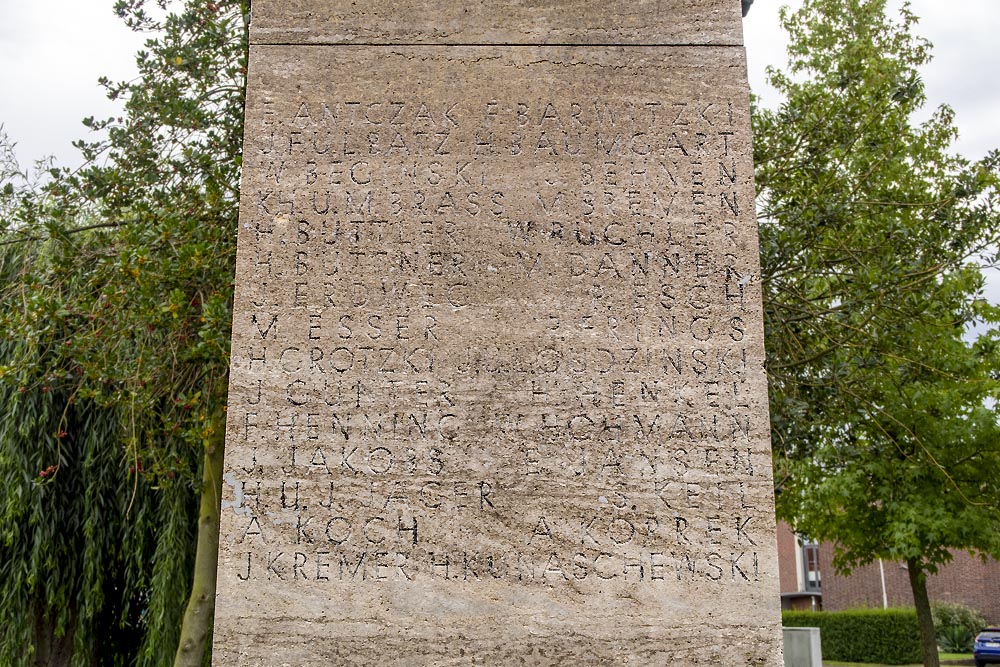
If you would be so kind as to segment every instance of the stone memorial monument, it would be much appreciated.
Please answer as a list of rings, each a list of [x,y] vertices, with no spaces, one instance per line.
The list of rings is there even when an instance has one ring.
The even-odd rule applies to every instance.
[[[420,0],[254,0],[214,654],[218,667],[543,666],[781,665],[779,606],[748,95],[738,0],[486,0],[431,3]]]

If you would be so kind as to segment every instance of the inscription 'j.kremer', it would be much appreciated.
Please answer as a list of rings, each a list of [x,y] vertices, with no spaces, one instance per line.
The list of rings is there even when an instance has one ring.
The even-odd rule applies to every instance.
[[[348,665],[645,665],[780,664],[776,559],[748,103],[738,1],[665,2],[665,8],[574,0],[565,8],[477,3],[463,10],[376,0],[366,9],[325,0],[255,3],[250,62],[215,643],[215,664],[233,667]]]

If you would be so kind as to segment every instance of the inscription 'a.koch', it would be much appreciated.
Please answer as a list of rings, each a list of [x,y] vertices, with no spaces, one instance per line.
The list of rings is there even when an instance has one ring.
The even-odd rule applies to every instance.
[[[573,620],[596,614],[615,627],[608,642],[656,627],[668,634],[705,600],[728,614],[740,599],[765,600],[775,579],[768,449],[747,106],[737,94],[742,57],[717,49],[727,67],[706,66],[704,49],[652,50],[461,47],[388,47],[368,56],[369,47],[342,46],[337,60],[324,60],[323,47],[289,51],[281,72],[250,97],[240,229],[240,282],[234,326],[221,577],[231,595],[304,601],[302,618],[348,636],[364,623],[415,637],[431,626],[478,638],[481,618],[515,639],[503,650],[517,653],[525,627],[546,637],[594,635]],[[563,664],[609,664],[611,654],[643,661],[654,653],[627,642],[589,655],[562,647]],[[412,647],[399,651],[400,664],[427,665],[439,658],[409,657]],[[662,646],[666,635],[633,644]],[[367,642],[354,652],[372,658]]]

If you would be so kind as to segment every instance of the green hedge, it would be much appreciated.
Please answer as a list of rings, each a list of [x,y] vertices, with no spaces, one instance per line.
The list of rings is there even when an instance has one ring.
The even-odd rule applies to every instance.
[[[890,665],[920,663],[922,659],[919,627],[914,609],[857,609],[837,612],[804,612],[788,611],[782,612],[783,625],[791,627],[819,627],[823,659],[832,661],[878,663]]]

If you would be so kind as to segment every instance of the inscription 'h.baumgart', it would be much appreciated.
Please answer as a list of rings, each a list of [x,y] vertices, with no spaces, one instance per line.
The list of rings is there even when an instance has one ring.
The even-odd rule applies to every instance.
[[[746,96],[741,53],[731,48],[659,48],[309,47],[259,46],[249,98],[228,437],[220,600],[258,600],[270,627],[305,638],[305,625],[334,621],[341,646],[351,643],[358,619],[415,644],[398,654],[399,664],[430,665],[426,644],[441,626],[492,645],[461,664],[499,655],[499,664],[558,664],[517,653],[524,636],[548,636],[578,664],[616,664],[610,656],[662,656],[692,624],[725,632],[773,612],[775,567],[769,448]],[[302,654],[301,664],[355,664],[329,647]],[[588,620],[601,609],[613,611],[607,633]],[[759,646],[774,646],[775,631],[758,628]],[[491,644],[497,626],[515,649]],[[577,649],[562,642],[573,635],[588,637]],[[377,649],[356,649],[374,661]]]

